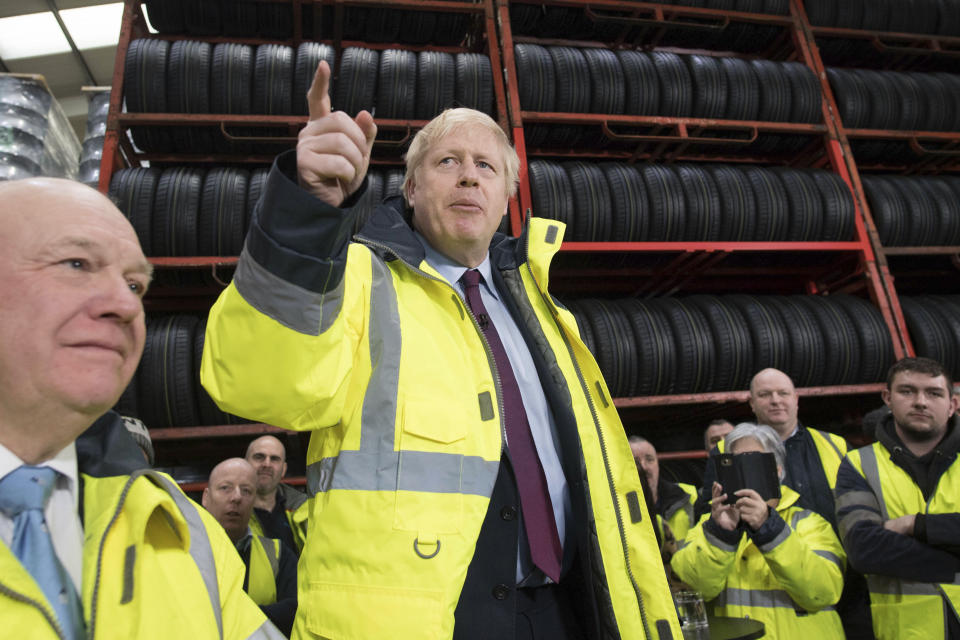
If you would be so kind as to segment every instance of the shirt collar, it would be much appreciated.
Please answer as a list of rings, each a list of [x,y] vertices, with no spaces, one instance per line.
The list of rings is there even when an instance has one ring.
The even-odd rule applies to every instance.
[[[425,260],[449,283],[459,287],[459,280],[468,268],[454,261],[433,248],[428,242],[418,231],[414,231],[414,235],[423,247],[425,252]],[[483,283],[488,292],[496,298],[500,299],[492,283],[492,269],[490,261],[489,252],[487,252],[482,263],[476,267],[483,277]]]
[[[252,539],[252,531],[248,525],[245,535],[239,539],[235,542],[235,547],[240,553],[244,553],[248,549]]]
[[[69,491],[75,508],[78,508],[78,478],[77,459],[75,443],[72,441],[52,458],[41,463],[36,466],[48,466],[62,475],[58,480],[58,486],[64,487]],[[0,444],[0,479],[26,463],[15,454],[2,444]]]

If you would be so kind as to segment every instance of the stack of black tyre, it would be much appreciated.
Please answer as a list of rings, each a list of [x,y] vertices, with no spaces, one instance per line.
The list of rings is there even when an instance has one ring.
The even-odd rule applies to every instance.
[[[821,92],[819,82],[811,69],[800,63],[680,54],[662,51],[652,52],[517,44],[515,48],[520,106],[524,111],[613,114],[721,119],[726,120],[810,123],[819,122],[821,113]],[[530,124],[524,128],[527,145],[556,147],[606,144],[606,140],[588,128],[571,125]],[[807,143],[807,136],[764,135],[748,147],[764,151],[796,149]]]
[[[293,12],[290,4],[259,0],[146,0],[148,17],[152,25],[161,33],[174,35],[217,36],[275,39],[289,39],[293,37]],[[408,11],[375,7],[370,8],[345,6],[343,10],[342,37],[346,40],[365,40],[371,42],[397,42],[414,44],[459,45],[475,21],[474,14],[454,11]],[[325,40],[334,37],[334,7],[303,2],[301,18],[303,37]]]
[[[873,31],[939,35],[960,37],[960,0],[841,0],[804,0],[804,6],[810,23],[817,26],[835,27]]]
[[[880,382],[893,359],[893,348],[888,330],[878,310],[865,300],[848,295],[806,296],[697,295],[681,298],[627,299],[613,300],[583,299],[565,302],[577,320],[581,336],[596,357],[613,396],[626,397],[737,390],[747,388],[751,376],[763,368],[774,367],[787,373],[799,387]]]
[[[127,52],[124,77],[126,104],[128,112],[151,112],[284,115],[307,114],[306,94],[319,62],[325,59],[333,71],[337,63],[332,47],[308,41],[295,48],[277,44],[251,45],[180,40],[141,39],[132,41]],[[366,108],[379,118],[428,119],[450,106],[466,106],[492,113],[494,108],[493,75],[487,55],[471,53],[417,52],[395,49],[381,51],[356,47],[344,49],[338,76],[330,88],[333,107],[353,115]],[[249,150],[251,145],[236,144],[205,127],[137,127],[132,130],[136,144],[145,151],[191,153],[216,149],[223,152]],[[262,132],[241,130],[235,133],[250,136]],[[256,149],[264,151],[262,142]]]
[[[960,295],[925,295],[923,296],[900,296],[899,300],[913,346],[917,355],[931,358],[940,362],[950,371],[954,380],[960,379]]]
[[[822,170],[723,165],[594,163],[579,161],[557,162],[533,159],[528,165],[534,215],[559,220],[567,225],[565,239],[569,241],[848,241],[853,235],[855,208],[850,190],[836,174]]]
[[[650,11],[643,11],[638,16],[631,10],[629,2],[622,3],[623,8],[609,9],[600,7],[548,6],[535,3],[510,2],[511,28],[514,34],[548,38],[561,38],[571,40],[591,40],[637,42],[656,34],[661,44],[695,48],[714,47],[726,50],[753,52],[765,50],[783,31],[782,27],[724,21],[717,18],[695,18],[687,17],[674,19],[669,27],[636,26],[635,17],[651,17]],[[789,0],[675,0],[667,4],[764,14],[789,15]]]
[[[102,156],[106,126],[106,121],[109,108],[110,91],[102,91],[94,94],[89,97],[88,113],[84,138],[79,159],[78,180],[96,189],[99,179],[99,172]]]
[[[929,176],[862,175],[861,179],[881,244],[887,246],[960,246],[960,178],[953,176]]]
[[[206,316],[186,314],[149,315],[144,352],[135,375],[114,408],[122,414],[139,418],[151,428],[228,424],[242,422],[239,418],[223,412],[214,403],[200,383],[199,375],[206,321]]]
[[[960,74],[936,72],[931,73],[828,68],[827,73],[845,127],[885,130],[926,131],[960,131]],[[906,143],[901,141],[867,140],[853,139],[850,144],[858,160],[889,160],[915,156]]]

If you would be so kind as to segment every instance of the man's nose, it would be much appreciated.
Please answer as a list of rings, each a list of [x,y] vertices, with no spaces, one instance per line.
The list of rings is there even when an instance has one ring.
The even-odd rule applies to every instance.
[[[97,294],[93,299],[92,313],[97,317],[115,317],[125,322],[130,322],[143,312],[142,300],[130,287],[129,282],[123,276],[105,275],[99,284]]]
[[[459,184],[462,186],[475,186],[478,182],[478,173],[474,162],[468,161],[461,164],[460,177]]]

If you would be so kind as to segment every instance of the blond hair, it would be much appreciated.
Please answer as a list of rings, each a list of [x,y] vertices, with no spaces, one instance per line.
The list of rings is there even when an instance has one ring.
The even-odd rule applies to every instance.
[[[519,179],[519,158],[506,134],[492,118],[483,112],[467,108],[446,109],[433,119],[416,134],[405,156],[406,171],[402,187],[402,192],[407,200],[408,188],[417,170],[421,166],[430,147],[438,141],[456,129],[467,126],[478,126],[486,129],[493,134],[503,152],[505,188],[508,197],[512,197],[516,192]]]

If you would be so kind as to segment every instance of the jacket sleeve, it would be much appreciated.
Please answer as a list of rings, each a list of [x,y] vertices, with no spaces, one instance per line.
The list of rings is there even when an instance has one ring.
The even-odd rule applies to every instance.
[[[933,547],[950,553],[956,556],[960,556],[960,513],[940,513],[936,514],[916,514],[914,537],[919,541]]]
[[[763,555],[768,567],[774,576],[797,605],[810,612],[814,612],[838,602],[842,591],[846,557],[838,539],[831,526],[824,518],[810,510],[794,510],[789,523],[784,521],[778,512],[771,510],[767,521],[755,532],[747,531],[751,538]]]
[[[690,530],[671,559],[671,568],[681,580],[701,593],[705,601],[714,599],[725,587],[728,575],[734,568],[739,541],[742,535],[741,529],[729,532],[715,525],[709,517],[704,517],[694,528]]]
[[[364,334],[371,259],[366,249],[348,242],[356,214],[351,210],[332,207],[303,191],[296,183],[296,156],[291,151],[276,158],[253,218],[232,283],[224,290],[211,310],[207,325],[201,371],[202,384],[221,408],[242,417],[292,429],[312,429],[337,423],[348,386],[346,381],[360,359],[357,352]],[[357,278],[345,277],[350,255],[357,253]],[[360,191],[343,204],[350,207]]]
[[[960,561],[954,555],[923,543],[910,536],[902,535],[885,529],[879,501],[864,477],[860,475],[849,459],[845,458],[839,469],[835,495],[837,516],[842,541],[851,565],[860,573],[884,575],[905,580],[928,582],[952,582],[960,567]]]
[[[710,512],[710,507],[712,492],[712,485],[716,478],[716,472],[714,466],[713,459],[719,452],[717,446],[714,446],[709,453],[704,471],[703,484],[695,501],[694,506],[694,519],[698,520],[705,514]]]

